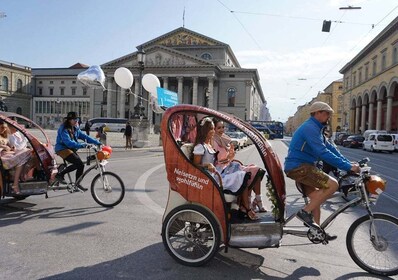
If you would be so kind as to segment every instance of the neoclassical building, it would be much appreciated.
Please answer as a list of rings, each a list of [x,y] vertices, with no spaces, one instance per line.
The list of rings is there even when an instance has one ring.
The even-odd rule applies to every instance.
[[[0,101],[2,105],[8,111],[14,112],[18,113],[27,117],[31,117],[31,68],[27,66],[19,65],[11,62],[1,61],[0,59]]]
[[[359,133],[369,129],[385,130],[390,131],[397,131],[398,127],[398,16],[383,30],[363,49],[349,62],[339,72],[344,75],[344,112],[342,118],[342,122],[345,129],[352,133]]]
[[[137,50],[142,50],[146,53],[143,74],[151,73],[159,77],[162,87],[178,93],[179,103],[185,103],[203,106],[233,114],[245,120],[259,120],[261,108],[265,101],[261,86],[259,82],[258,70],[242,68],[229,45],[185,28],[178,28],[170,32],[137,46]],[[127,117],[132,114],[134,106],[138,103],[138,98],[132,94],[128,94],[117,85],[114,79],[114,71],[120,67],[127,67],[133,74],[134,78],[133,93],[139,93],[141,84],[139,80],[140,68],[137,58],[137,51],[101,65],[107,79],[107,92],[96,96],[95,105],[101,102],[106,104],[104,111],[108,117]],[[148,94],[144,91],[144,99],[145,113],[152,124],[159,124],[161,115],[152,113],[148,108]]]

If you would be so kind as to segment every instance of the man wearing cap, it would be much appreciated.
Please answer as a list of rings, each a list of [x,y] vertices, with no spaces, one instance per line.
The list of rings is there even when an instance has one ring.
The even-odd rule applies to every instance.
[[[316,101],[310,107],[310,118],[301,125],[295,132],[290,143],[287,158],[286,156],[284,169],[287,176],[288,177],[302,184],[304,193],[309,197],[310,201],[305,207],[298,212],[296,216],[308,226],[312,228],[319,229],[321,212],[320,207],[338,188],[338,184],[337,180],[320,170],[315,165],[316,161],[321,160],[342,170],[359,173],[360,169],[358,163],[352,163],[347,159],[332,145],[328,141],[324,141],[323,133],[323,129],[327,124],[330,116],[334,111],[327,103]],[[326,234],[326,240],[335,240],[337,236]]]
[[[83,173],[84,169],[84,165],[77,152],[78,149],[86,147],[88,143],[98,145],[102,145],[99,141],[82,132],[77,124],[77,120],[78,118],[76,112],[69,112],[66,117],[64,123],[58,128],[55,149],[56,154],[71,164],[61,171],[56,175],[56,180],[62,184],[66,184],[64,177],[64,175],[75,170],[76,170],[76,181]],[[78,186],[81,190],[85,191],[88,189],[81,187],[83,186]],[[79,142],[78,139],[88,142]]]

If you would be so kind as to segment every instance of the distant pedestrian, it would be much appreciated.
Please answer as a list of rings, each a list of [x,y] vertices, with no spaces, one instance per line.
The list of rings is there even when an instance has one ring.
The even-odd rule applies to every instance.
[[[123,137],[125,137],[126,141],[125,147],[126,151],[128,148],[131,149],[132,149],[132,137],[133,129],[129,121],[126,124],[126,125]]]
[[[98,129],[98,136],[100,137],[98,137],[101,143],[101,144],[106,145],[107,145],[107,134],[105,130],[106,126],[105,122],[104,124],[101,125]]]
[[[90,133],[90,130],[91,124],[87,119],[86,125],[85,123],[85,128],[84,129],[87,135],[91,134]]]

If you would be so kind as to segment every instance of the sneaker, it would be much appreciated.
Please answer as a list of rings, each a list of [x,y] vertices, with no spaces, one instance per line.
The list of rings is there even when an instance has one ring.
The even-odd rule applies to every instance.
[[[80,185],[77,185],[77,188],[84,192],[88,190],[88,188],[86,188]]]
[[[67,184],[67,182],[65,180],[63,175],[57,174],[55,177],[55,179],[58,183],[63,184]]]
[[[337,237],[336,235],[331,235],[327,233],[326,234],[325,240],[330,241],[332,241],[338,238]]]
[[[309,227],[317,229],[321,228],[320,227],[320,226],[314,222],[312,214],[308,213],[302,209],[298,212],[297,211],[296,217],[300,220],[306,225]]]

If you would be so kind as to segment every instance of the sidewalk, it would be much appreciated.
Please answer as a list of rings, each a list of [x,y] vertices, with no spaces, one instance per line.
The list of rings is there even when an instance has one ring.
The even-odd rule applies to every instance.
[[[125,138],[123,138],[123,133],[119,132],[107,132],[107,145],[111,146],[114,151],[134,151],[143,150],[160,151],[164,150],[159,139],[161,134],[149,134],[148,139],[150,143],[150,147],[140,148],[134,148],[134,146],[132,150],[125,150]],[[56,130],[52,130],[46,129],[45,132],[49,138],[52,144],[55,145],[56,140],[57,132]],[[33,130],[28,130],[34,135],[40,132]],[[92,131],[90,133],[90,137],[94,137],[96,132]]]

